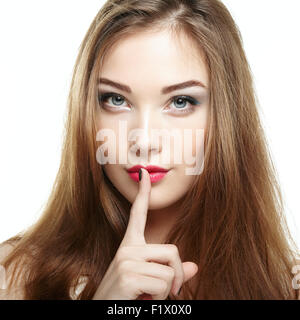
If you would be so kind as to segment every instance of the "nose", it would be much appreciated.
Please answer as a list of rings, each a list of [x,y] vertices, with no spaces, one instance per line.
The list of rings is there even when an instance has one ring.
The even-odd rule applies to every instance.
[[[148,159],[143,159],[149,155],[149,159],[151,156],[161,152],[161,146],[160,142],[159,131],[155,135],[154,132],[155,130],[159,130],[159,124],[158,117],[155,112],[150,110],[150,108],[140,112],[137,117],[136,127],[137,131],[134,130],[134,137],[136,133],[136,138],[132,140],[135,145],[135,148],[133,148],[133,152],[135,152],[137,156],[148,162]]]

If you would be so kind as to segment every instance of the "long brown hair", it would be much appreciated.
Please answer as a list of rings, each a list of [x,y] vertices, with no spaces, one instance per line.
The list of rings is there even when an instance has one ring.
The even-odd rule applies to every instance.
[[[174,36],[187,35],[204,55],[209,72],[210,104],[209,120],[205,138],[204,171],[195,181],[181,203],[182,216],[168,236],[166,243],[173,243],[178,246],[182,261],[192,261],[198,264],[199,270],[193,280],[197,285],[192,288],[189,281],[183,285],[182,292],[185,299],[296,299],[296,292],[292,288],[292,270],[298,250],[289,232],[285,218],[282,197],[258,113],[258,104],[255,94],[251,72],[243,48],[241,35],[226,7],[219,0],[108,0],[93,20],[81,45],[74,69],[68,100],[68,111],[60,167],[49,199],[42,215],[31,227],[4,242],[14,244],[14,249],[3,262],[3,267],[14,266],[12,281],[16,281],[23,271],[26,281],[24,287],[25,299],[70,299],[69,288],[76,283],[81,275],[88,275],[88,283],[77,299],[91,299],[114,256],[125,233],[131,205],[110,182],[96,159],[96,110],[99,105],[97,98],[97,80],[105,52],[122,37],[145,30],[157,30],[168,29]],[[177,299],[172,294],[167,299]]]

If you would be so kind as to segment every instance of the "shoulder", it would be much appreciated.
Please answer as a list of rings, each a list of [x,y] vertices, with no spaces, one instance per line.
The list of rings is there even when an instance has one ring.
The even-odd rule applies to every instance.
[[[297,261],[297,265],[299,266],[299,269],[298,269],[300,273],[300,259],[295,260]],[[300,287],[298,290],[298,300],[300,300]]]
[[[295,263],[293,273],[295,275],[293,281],[295,280],[298,283],[300,276],[300,258],[297,258],[295,261]],[[300,288],[296,289],[295,289],[297,293],[297,297],[299,301],[300,299]]]
[[[10,244],[2,243],[0,245],[0,263],[2,263],[2,262],[7,255],[13,250],[14,246]]]
[[[0,300],[24,300],[25,298],[22,283],[18,282],[16,287],[8,289],[8,284],[11,280],[11,276],[10,272],[5,269],[2,263],[7,256],[11,253],[14,248],[12,244],[0,243]],[[84,289],[88,281],[88,276],[80,276],[77,285],[70,287],[70,295],[73,300],[76,300],[80,294]]]
[[[19,285],[13,288],[8,289],[8,284],[11,280],[11,275],[9,271],[5,269],[2,263],[7,256],[11,253],[14,248],[14,246],[10,244],[6,244],[1,243],[0,246],[0,300],[23,300],[24,298],[24,293],[21,285]]]

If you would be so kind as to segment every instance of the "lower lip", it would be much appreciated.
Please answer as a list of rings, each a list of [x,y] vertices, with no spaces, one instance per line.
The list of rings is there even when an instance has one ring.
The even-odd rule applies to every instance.
[[[159,181],[164,178],[164,176],[169,172],[153,172],[149,173],[151,183],[154,183]],[[139,182],[139,173],[137,172],[128,172],[129,175],[134,181]]]

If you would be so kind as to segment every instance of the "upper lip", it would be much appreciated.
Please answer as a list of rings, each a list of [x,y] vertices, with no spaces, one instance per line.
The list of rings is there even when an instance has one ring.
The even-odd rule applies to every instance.
[[[129,172],[138,172],[140,168],[144,168],[146,170],[150,173],[151,172],[165,172],[169,171],[169,169],[165,169],[161,167],[157,166],[150,165],[145,167],[145,166],[140,165],[136,165],[126,170]]]

